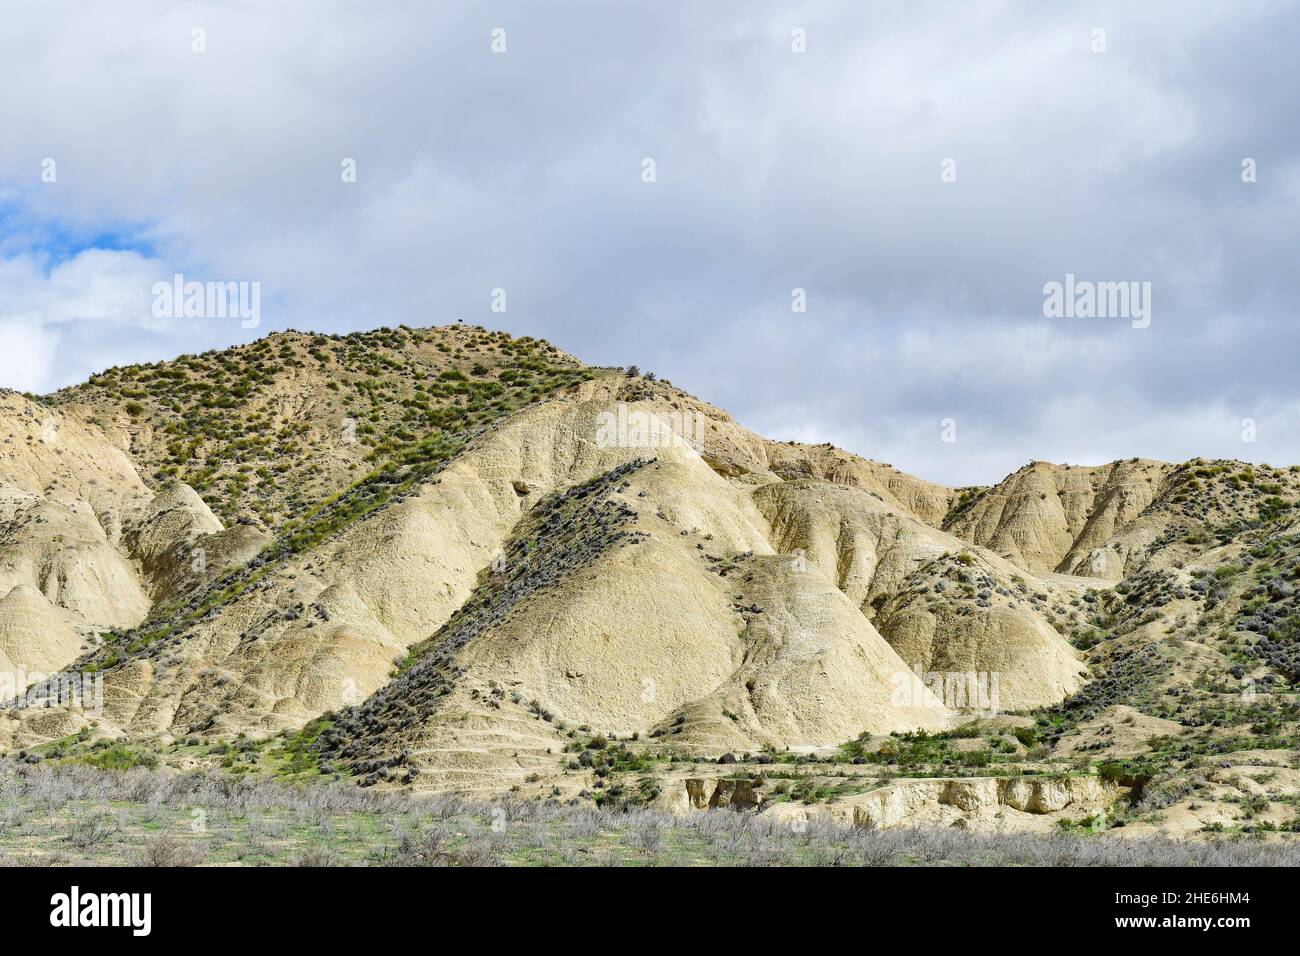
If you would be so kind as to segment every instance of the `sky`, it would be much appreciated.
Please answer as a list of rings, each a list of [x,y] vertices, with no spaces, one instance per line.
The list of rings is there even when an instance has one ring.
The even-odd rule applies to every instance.
[[[832,443],[946,484],[991,483],[1033,459],[1093,465],[1133,455],[1179,461],[1198,456],[1300,464],[1300,97],[1300,5],[1280,1],[1107,3],[662,0],[658,2],[324,1],[0,3],[0,385],[44,394],[104,368],[228,346],[287,328],[342,333],[388,325],[466,322],[546,338],[592,365],[638,365],[723,408],[768,437]],[[259,283],[258,326],[229,316],[157,316],[153,285],[181,273],[187,281]],[[1149,325],[1118,315],[1045,315],[1045,286],[1067,278],[1149,289]]]

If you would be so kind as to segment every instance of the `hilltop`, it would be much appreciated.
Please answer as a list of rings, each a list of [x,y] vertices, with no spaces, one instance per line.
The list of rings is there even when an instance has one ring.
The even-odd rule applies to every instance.
[[[580,363],[547,343],[460,325],[431,329],[393,328],[342,336],[288,332],[273,334],[250,344],[154,364],[111,368],[50,397],[47,404],[93,421],[139,465],[142,480],[156,488],[176,479],[190,485],[226,523],[243,520],[271,529],[297,517],[378,467],[433,461],[444,445],[555,390],[591,375]]]

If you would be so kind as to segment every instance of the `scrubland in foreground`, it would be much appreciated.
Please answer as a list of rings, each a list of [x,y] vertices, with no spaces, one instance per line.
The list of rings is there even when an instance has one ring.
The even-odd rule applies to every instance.
[[[957,828],[872,830],[813,822],[791,828],[751,814],[715,809],[681,817],[643,809],[616,813],[586,805],[507,799],[494,803],[475,803],[449,797],[421,797],[341,786],[298,786],[233,780],[229,776],[104,770],[75,766],[44,768],[2,762],[0,768],[0,861],[9,866],[112,865],[482,866],[486,865],[635,866],[1300,866],[1300,846],[1250,837],[1184,843],[1163,838],[1119,839],[1103,835],[972,834]]]

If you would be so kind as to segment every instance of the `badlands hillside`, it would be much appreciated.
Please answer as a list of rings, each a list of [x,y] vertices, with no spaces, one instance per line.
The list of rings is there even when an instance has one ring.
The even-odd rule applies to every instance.
[[[1201,459],[1179,465],[1135,459],[1092,468],[1032,462],[993,487],[950,489],[834,448],[761,438],[721,411],[638,369],[590,368],[546,342],[458,325],[331,336],[285,332],[228,351],[106,371],[51,397],[0,394],[0,691],[0,752],[29,763],[208,770],[251,778],[353,780],[359,787],[654,807],[678,813],[722,805],[787,823],[823,819],[877,827],[925,823],[988,829],[1291,834],[1300,831],[1300,717],[1294,689],[1300,678],[1300,541],[1292,508],[1300,498],[1300,470]]]

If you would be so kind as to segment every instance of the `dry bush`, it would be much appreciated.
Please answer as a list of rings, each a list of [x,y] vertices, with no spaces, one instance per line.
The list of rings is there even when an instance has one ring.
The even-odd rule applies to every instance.
[[[173,835],[168,833],[162,833],[145,843],[141,854],[140,865],[148,867],[180,867],[193,866],[199,863],[198,854]]]
[[[333,851],[324,847],[309,847],[300,851],[294,858],[291,865],[302,868],[317,868],[332,867],[342,865],[339,856]]]
[[[456,866],[475,867],[496,866],[502,864],[502,847],[500,841],[485,836],[476,836],[468,839],[451,852],[451,862]]]
[[[120,828],[111,816],[105,813],[93,813],[71,820],[66,826],[67,832],[65,839],[79,850],[86,850],[105,842],[118,833]]]

